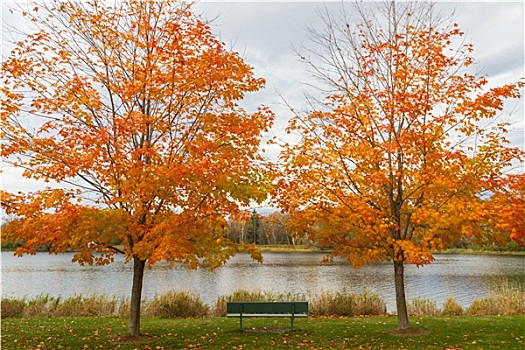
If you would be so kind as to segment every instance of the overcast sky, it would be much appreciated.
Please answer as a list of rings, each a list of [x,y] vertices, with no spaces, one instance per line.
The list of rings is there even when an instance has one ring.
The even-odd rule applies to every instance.
[[[218,17],[213,23],[214,29],[225,43],[234,45],[234,49],[242,54],[246,61],[255,67],[255,72],[266,79],[267,85],[265,90],[251,96],[244,102],[252,108],[260,102],[269,105],[276,114],[276,123],[272,133],[280,137],[291,114],[282,103],[280,94],[296,108],[304,107],[304,96],[305,82],[313,82],[308,75],[306,65],[299,60],[292,48],[311,45],[307,35],[306,26],[321,28],[322,23],[316,10],[325,6],[335,14],[342,9],[342,1],[333,1],[324,3],[311,1],[269,2],[222,2],[209,1],[198,4],[195,8],[213,18]],[[446,15],[451,13],[465,34],[466,41],[474,43],[474,57],[477,61],[474,69],[487,76],[491,85],[499,85],[516,81],[524,75],[524,1],[504,2],[459,2],[437,1],[437,10]],[[523,104],[521,100],[519,110],[513,112],[512,118],[513,128],[509,137],[516,146],[524,147],[524,125]],[[277,150],[274,146],[270,151],[269,156],[274,157]],[[515,109],[516,101],[509,103],[508,110]],[[345,6],[350,10],[354,4],[346,2]]]
[[[266,78],[267,84],[265,90],[249,96],[243,103],[248,110],[254,110],[258,104],[268,105],[276,114],[276,122],[271,134],[281,136],[291,113],[281,103],[280,94],[296,108],[304,107],[303,91],[305,87],[302,83],[310,81],[304,64],[300,63],[291,48],[310,44],[305,30],[307,26],[318,27],[321,23],[316,11],[321,6],[326,5],[331,11],[339,11],[342,2],[295,2],[224,2],[206,1],[197,4],[193,9],[209,18],[216,18],[213,22],[213,30],[221,39],[241,54],[248,63],[255,67],[256,75]],[[466,39],[474,44],[474,56],[477,60],[476,68],[489,78],[489,83],[498,85],[513,82],[524,76],[524,4],[522,0],[510,2],[450,2],[438,1],[438,9],[446,14],[455,10],[456,21],[461,29],[466,32]],[[27,190],[37,188],[33,182],[21,179],[20,172],[9,168],[3,165],[2,188],[9,191]],[[513,125],[509,136],[515,146],[524,147],[524,127],[523,100],[511,118]],[[2,0],[3,19],[8,21],[7,2]],[[277,148],[269,148],[268,156],[272,158],[276,156]]]

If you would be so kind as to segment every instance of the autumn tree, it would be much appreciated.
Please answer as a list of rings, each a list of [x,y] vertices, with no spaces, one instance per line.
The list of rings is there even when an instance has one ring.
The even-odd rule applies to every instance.
[[[525,173],[519,174],[509,174],[506,176],[498,179],[498,184],[493,187],[493,193],[484,202],[485,224],[502,240],[507,237],[521,246],[525,247]]]
[[[263,88],[264,80],[254,76],[252,68],[213,35],[208,22],[193,13],[189,4],[175,1],[57,1],[34,3],[20,11],[36,29],[15,42],[12,51],[2,64],[1,112],[2,160],[24,170],[23,176],[36,180],[53,181],[57,186],[29,193],[2,193],[2,209],[17,217],[1,232],[4,239],[23,239],[24,245],[16,250],[17,255],[35,252],[35,246],[45,244],[55,253],[76,250],[73,260],[81,264],[108,264],[115,253],[121,253],[134,265],[129,334],[136,337],[140,331],[140,303],[145,266],[161,261],[214,268],[242,249],[250,251],[255,258],[261,258],[248,246],[240,247],[225,238],[226,215],[238,211],[239,207],[265,198],[268,186],[259,149],[261,133],[269,129],[274,116],[265,106],[250,114],[237,104],[246,94]]]
[[[228,217],[229,230],[228,237],[235,242],[246,243],[254,243],[254,237],[253,233],[254,221],[256,221],[256,236],[255,240],[258,245],[283,245],[310,244],[309,239],[307,235],[303,234],[299,235],[292,229],[294,225],[289,220],[290,215],[279,211],[273,211],[269,214],[263,215],[256,213],[256,218],[253,217],[254,212],[248,210]]]
[[[290,245],[290,232],[287,226],[287,223],[289,215],[285,213],[281,213],[280,211],[274,211],[265,216],[261,219],[261,223],[262,235],[265,239],[268,244],[275,244],[273,245],[281,244]]]
[[[239,243],[253,242],[253,237],[250,241],[249,236],[249,232],[252,228],[251,219],[252,211],[248,210],[238,212],[228,218],[229,230],[229,235],[232,240]]]
[[[310,112],[296,114],[289,124],[288,133],[296,135],[298,142],[286,144],[281,156],[284,167],[277,198],[280,205],[291,213],[295,222],[317,242],[334,247],[333,255],[346,259],[357,268],[363,264],[384,260],[393,261],[398,325],[399,329],[409,328],[405,297],[404,264],[426,265],[434,260],[432,253],[445,248],[463,236],[485,238],[497,240],[500,233],[490,230],[483,224],[487,214],[483,199],[494,193],[506,170],[516,161],[523,161],[524,150],[510,146],[505,136],[507,124],[500,121],[505,99],[518,98],[524,81],[490,88],[487,78],[471,72],[473,46],[462,40],[463,32],[450,19],[437,13],[432,3],[410,2],[381,4],[356,3],[353,19],[346,13],[330,14],[329,10],[321,11],[324,28],[309,31],[313,46],[302,50],[301,57],[308,65],[325,97],[321,105],[313,104]]]

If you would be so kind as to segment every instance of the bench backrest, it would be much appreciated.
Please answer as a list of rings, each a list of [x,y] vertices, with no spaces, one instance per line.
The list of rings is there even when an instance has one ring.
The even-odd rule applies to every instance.
[[[308,313],[308,302],[227,302],[227,313],[293,313],[295,314]]]

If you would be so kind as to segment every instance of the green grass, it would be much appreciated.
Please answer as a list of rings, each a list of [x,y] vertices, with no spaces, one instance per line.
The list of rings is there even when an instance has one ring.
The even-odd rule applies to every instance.
[[[261,252],[284,253],[295,253],[293,252],[306,253],[310,252],[317,253],[328,253],[332,251],[332,249],[323,248],[312,245],[258,245],[257,247]]]
[[[436,254],[449,254],[480,255],[514,255],[521,256],[525,255],[525,251],[523,247],[520,246],[514,247],[499,246],[501,247],[495,247],[490,249],[481,247],[463,248],[451,248],[442,250],[438,252],[436,251],[432,253]]]
[[[170,319],[148,318],[143,319],[141,329],[145,336],[135,339],[126,338],[127,320],[113,317],[3,319],[1,344],[3,350],[37,349],[302,349],[491,349],[523,349],[525,345],[525,316],[429,317],[411,318],[412,327],[424,333],[417,335],[397,335],[392,333],[397,324],[396,317],[385,317],[345,318],[319,318],[299,319],[295,321],[296,331],[289,332],[289,319],[246,319],[244,323],[247,331],[243,332],[238,331],[239,319],[215,318],[187,319]]]

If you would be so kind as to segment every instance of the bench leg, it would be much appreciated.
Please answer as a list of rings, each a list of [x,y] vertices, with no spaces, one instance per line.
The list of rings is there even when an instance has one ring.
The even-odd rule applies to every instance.
[[[294,329],[293,325],[294,327],[294,317],[292,314],[291,319],[291,331],[295,330]]]
[[[240,330],[242,333],[243,329],[243,318],[241,313],[240,318]]]

